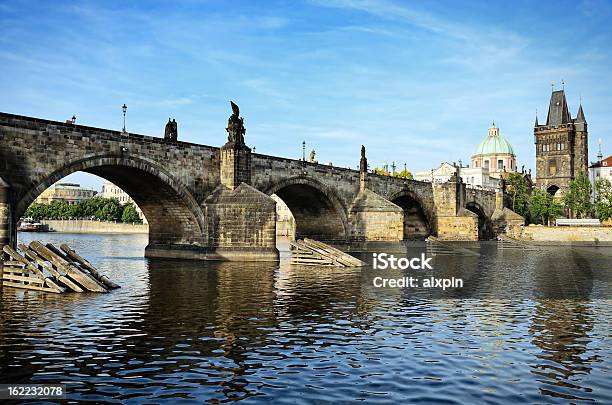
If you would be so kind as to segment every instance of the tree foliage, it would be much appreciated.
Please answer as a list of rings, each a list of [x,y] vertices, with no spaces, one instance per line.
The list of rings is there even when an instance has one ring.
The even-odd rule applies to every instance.
[[[506,191],[510,200],[510,208],[518,214],[526,218],[530,211],[528,206],[529,200],[529,192],[526,180],[522,174],[517,172],[511,172],[506,179]]]
[[[595,183],[596,196],[595,203],[596,212],[598,218],[602,221],[612,218],[612,183],[607,179],[600,178]]]
[[[592,191],[592,186],[586,174],[582,171],[578,173],[575,179],[570,182],[568,191],[564,196],[564,201],[566,208],[570,209],[573,214],[580,218],[590,217],[593,211],[593,204],[591,199]]]
[[[534,189],[529,202],[529,212],[532,222],[540,222],[547,225],[550,225],[550,220],[561,216],[563,212],[562,206],[557,202],[554,199],[548,192],[542,189]]]
[[[403,170],[395,173],[395,177],[407,179],[413,180],[413,176],[411,172],[406,169]]]
[[[131,203],[123,205],[115,198],[109,198],[95,197],[74,204],[70,204],[65,201],[53,201],[47,204],[37,203],[32,203],[25,212],[25,216],[37,219],[76,219],[80,218],[95,219],[103,221],[108,221],[134,223],[140,223],[141,221],[135,208]]]
[[[142,221],[139,216],[135,206],[131,202],[126,204],[123,208],[122,219],[121,217],[122,222],[127,223],[141,223]]]

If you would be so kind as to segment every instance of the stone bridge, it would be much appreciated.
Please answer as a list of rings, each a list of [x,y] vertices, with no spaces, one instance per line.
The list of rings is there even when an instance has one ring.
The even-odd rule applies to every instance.
[[[269,196],[276,193],[288,206],[296,219],[296,231],[300,236],[341,243],[372,241],[394,241],[435,235],[445,240],[474,240],[491,236],[519,223],[516,215],[503,206],[501,192],[468,189],[456,178],[444,184],[434,184],[367,173],[367,162],[363,150],[360,171],[253,153],[243,142],[231,139],[221,148],[141,135],[4,113],[0,113],[0,244],[16,244],[16,224],[27,208],[42,191],[69,174],[81,170],[107,179],[125,190],[141,208],[148,220],[150,230],[146,256],[239,260],[276,260],[279,254],[275,246],[275,201]]]

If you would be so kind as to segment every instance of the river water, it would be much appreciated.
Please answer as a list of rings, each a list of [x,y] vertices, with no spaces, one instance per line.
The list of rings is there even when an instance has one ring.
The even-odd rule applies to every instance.
[[[374,270],[370,254],[361,254],[370,264],[362,269],[299,267],[287,264],[285,251],[280,265],[143,259],[147,235],[20,234],[21,241],[29,242],[33,237],[57,244],[67,242],[123,288],[107,294],[50,294],[5,288],[0,300],[0,383],[66,383],[69,400],[124,403],[217,403],[244,400],[248,403],[360,402],[365,403],[523,403],[612,402],[612,247],[578,247],[512,248],[485,241],[459,251],[428,247],[423,243],[384,246],[379,249],[410,258],[424,253],[431,257],[434,270]],[[374,278],[424,274],[463,279],[462,289],[374,288]]]

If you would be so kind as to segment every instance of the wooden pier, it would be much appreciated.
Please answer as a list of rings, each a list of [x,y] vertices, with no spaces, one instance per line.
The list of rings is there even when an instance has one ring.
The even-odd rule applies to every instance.
[[[292,252],[291,264],[303,265],[354,267],[361,267],[366,264],[362,261],[329,245],[310,239],[307,238],[290,243]]]
[[[56,293],[92,291],[91,292],[104,293],[119,286],[103,275],[89,262],[64,243],[60,250],[51,244],[44,245],[38,241],[33,241],[28,245],[20,244],[16,250],[6,244],[2,250],[6,259],[3,264],[2,281],[2,286]]]

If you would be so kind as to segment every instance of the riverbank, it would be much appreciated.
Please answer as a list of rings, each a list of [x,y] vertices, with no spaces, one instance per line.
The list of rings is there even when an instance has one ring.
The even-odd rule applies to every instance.
[[[549,227],[543,226],[528,226],[523,228],[518,239],[533,242],[541,242],[565,244],[571,244],[575,243],[582,244],[588,243],[593,244],[612,244],[612,227],[602,226],[598,227],[584,226],[553,226]]]
[[[40,220],[41,223],[49,225],[50,229],[59,233],[95,234],[148,234],[149,230],[148,224],[130,224],[91,220]]]

